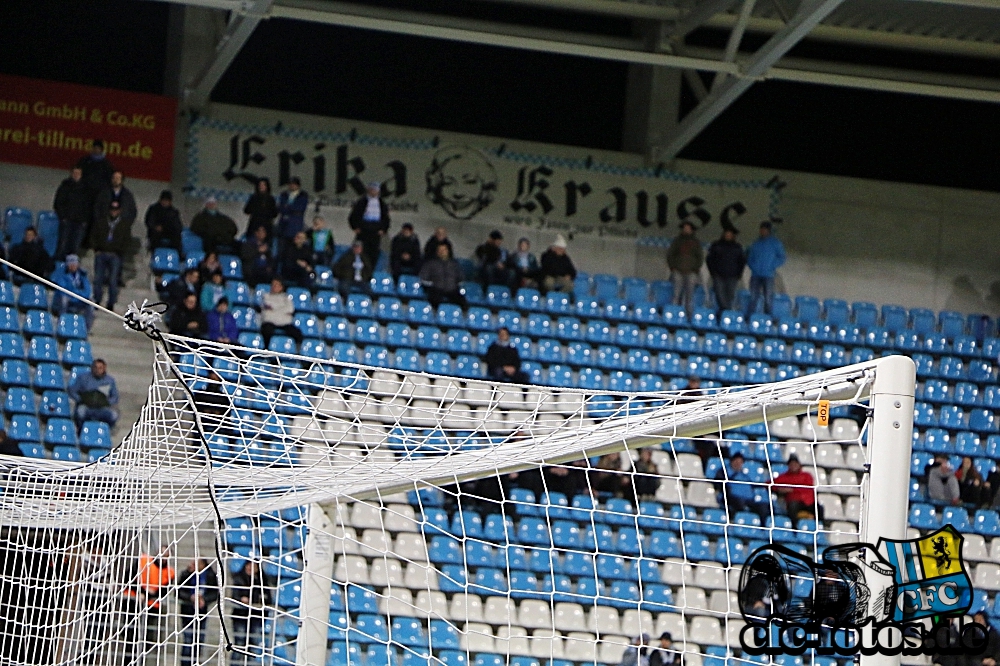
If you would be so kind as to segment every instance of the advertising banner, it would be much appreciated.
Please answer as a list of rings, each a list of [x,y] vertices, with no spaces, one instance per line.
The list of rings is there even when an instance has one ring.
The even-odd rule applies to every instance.
[[[166,181],[171,180],[176,111],[176,100],[167,97],[4,75],[0,75],[0,161],[20,164],[67,169],[90,150],[94,139],[103,139],[109,160],[128,177]]]

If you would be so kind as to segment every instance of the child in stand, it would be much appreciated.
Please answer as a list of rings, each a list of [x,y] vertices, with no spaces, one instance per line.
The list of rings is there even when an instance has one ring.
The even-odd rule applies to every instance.
[[[200,293],[199,304],[203,312],[210,312],[214,310],[218,301],[225,296],[225,288],[221,271],[217,269],[211,273],[209,281],[205,282]]]
[[[325,221],[321,216],[316,216],[313,220],[312,227],[309,232],[309,240],[313,253],[313,266],[320,265],[329,266],[333,256],[334,248],[334,241],[332,231],[324,227]]]

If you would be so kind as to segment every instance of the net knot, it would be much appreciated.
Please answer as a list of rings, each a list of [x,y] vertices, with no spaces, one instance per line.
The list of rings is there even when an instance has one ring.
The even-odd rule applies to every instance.
[[[133,301],[127,308],[123,323],[124,327],[143,333],[151,337],[159,334],[159,326],[166,308],[166,304],[161,302],[151,303],[145,298],[140,306]],[[163,306],[163,310],[154,310],[155,306]]]

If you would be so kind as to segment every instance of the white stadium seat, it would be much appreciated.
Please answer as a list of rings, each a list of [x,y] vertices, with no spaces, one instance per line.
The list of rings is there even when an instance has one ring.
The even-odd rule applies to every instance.
[[[840,520],[844,518],[844,513],[841,498],[837,495],[829,493],[822,493],[817,495],[817,500],[824,510],[824,519],[827,521]]]
[[[427,562],[428,556],[426,541],[421,533],[401,533],[396,537],[394,551],[400,558],[406,561],[423,562]]]
[[[800,423],[798,417],[788,417],[790,418],[776,419],[769,422],[768,427],[771,436],[780,438],[797,440],[802,438]]]
[[[706,481],[691,481],[688,485],[686,493],[686,503],[692,506],[702,508],[718,508],[718,504],[715,486],[713,483]]]
[[[833,439],[829,426],[820,426],[818,423],[818,417],[814,415],[803,419],[801,425],[802,438],[808,441],[829,441]]]
[[[370,568],[369,576],[371,584],[380,587],[392,587],[394,588],[403,587],[405,581],[403,568],[399,561],[393,558],[375,558],[372,562]]]
[[[449,617],[457,623],[480,622],[484,622],[483,605],[481,598],[475,594],[456,593],[452,598],[449,610]]]
[[[360,545],[358,541],[355,529],[352,527],[338,527],[332,528],[332,549],[335,554],[355,555],[360,553]]]
[[[497,630],[494,642],[496,652],[503,655],[507,654],[521,656],[530,656],[531,652],[527,633],[526,629],[520,626],[500,626]]]
[[[716,589],[711,592],[709,603],[709,610],[723,615],[730,614],[740,615],[738,597],[735,592],[728,592],[723,589]]]
[[[656,619],[655,629],[653,635],[658,637],[664,632],[670,632],[675,643],[682,643],[686,634],[686,626],[683,618],[680,614],[672,613],[659,613]]]
[[[859,495],[860,489],[856,472],[845,469],[837,469],[830,472],[828,478],[828,484],[832,492],[843,495]]]
[[[686,585],[675,592],[674,597],[679,606],[683,607],[688,615],[708,612],[708,603],[705,591],[701,588],[690,585]]]
[[[980,563],[975,566],[975,570],[973,578],[974,588],[990,591],[996,591],[1000,590],[1000,565],[993,563]]]
[[[368,389],[374,394],[383,395],[394,395],[400,386],[401,380],[401,376],[393,372],[385,371],[377,371],[372,374],[371,382]]]
[[[507,385],[498,385],[496,391],[496,400],[500,407],[505,410],[519,410],[525,408],[524,391],[519,387]]]
[[[334,580],[341,583],[369,584],[369,575],[367,562],[365,558],[357,555],[343,555],[337,559],[334,574]]]
[[[417,615],[417,609],[415,608],[412,594],[408,589],[395,587],[383,591],[384,596],[379,600],[379,608],[381,613],[390,616],[409,617]]]
[[[392,540],[390,535],[386,532],[376,529],[365,529],[362,535],[361,542],[361,554],[367,557],[378,557],[392,552]]]
[[[518,610],[514,600],[510,597],[494,596],[486,597],[483,607],[483,616],[490,624],[497,625],[518,625]]]
[[[721,589],[726,589],[727,585],[726,578],[726,569],[724,569],[722,564],[714,562],[701,562],[694,566],[694,584],[708,590]]]
[[[593,634],[585,632],[571,632],[564,637],[564,657],[569,660],[576,662],[589,663],[593,663],[597,661],[598,654],[596,638]]]
[[[424,564],[415,562],[407,563],[404,580],[404,585],[412,590],[438,590],[438,583],[436,570]]]
[[[585,615],[582,606],[576,603],[560,602],[555,605],[554,614],[554,628],[563,632],[584,632],[588,629]]]
[[[388,504],[382,516],[385,530],[392,532],[418,532],[418,525],[414,508],[408,504],[397,504]],[[386,501],[387,497],[382,500]]]
[[[605,635],[601,634],[598,657],[598,661],[605,664],[615,664],[620,663],[625,652],[629,644],[629,639],[624,636],[612,635]]]
[[[785,461],[792,455],[796,455],[803,465],[808,465],[812,464],[814,460],[813,451],[813,444],[799,441],[789,441],[781,448]]]
[[[861,498],[853,496],[845,498],[844,515],[846,520],[854,522],[860,522],[861,517],[862,505]]]
[[[376,505],[363,502],[355,502],[352,507],[351,518],[351,524],[357,529],[361,530],[369,528],[383,530],[383,522],[380,513],[380,508]]]
[[[426,617],[444,619],[449,617],[448,610],[448,601],[446,596],[443,592],[437,591],[420,590],[416,594],[415,600],[416,612],[415,614]]]
[[[455,430],[473,430],[476,422],[476,413],[470,405],[463,403],[453,403],[447,408],[447,412],[442,417],[442,424],[444,428]]]
[[[432,428],[438,425],[438,408],[439,404],[435,401],[422,399],[413,399],[402,420],[405,424],[420,428]]]
[[[660,502],[666,504],[681,504],[683,501],[683,485],[679,478],[662,478],[655,494],[655,499]]]
[[[963,535],[964,541],[962,549],[962,556],[964,560],[979,561],[992,561],[984,537],[981,535],[966,533]],[[1000,542],[996,545],[1000,548]],[[994,538],[994,542],[999,541]]]
[[[990,555],[989,561],[996,562],[1000,562],[1000,538],[994,537],[991,541],[989,545],[989,549]],[[908,534],[907,538],[911,538]]]
[[[637,636],[643,633],[651,633],[651,629],[654,625],[654,620],[652,614],[648,611],[642,610],[628,609],[623,611],[621,622],[621,633],[631,637]],[[657,632],[658,635],[663,632]]]
[[[564,644],[563,639],[560,633],[552,630],[542,629],[536,629],[532,634],[530,641],[531,655],[540,659],[564,659]]]
[[[490,625],[483,623],[467,623],[460,635],[460,644],[462,649],[472,653],[483,652],[494,652],[494,646],[493,631]]]
[[[701,457],[693,453],[678,453],[676,456],[676,464],[679,475],[684,478],[691,479],[704,478],[704,471]]]
[[[845,466],[849,469],[859,472],[863,472],[866,468],[867,462],[863,449],[859,446],[855,445],[850,445],[846,450],[844,454],[845,462]]]
[[[845,467],[846,466],[841,445],[836,443],[815,444],[814,453],[814,458],[817,465],[829,469]]]
[[[675,587],[692,583],[694,579],[694,574],[691,564],[687,563],[683,560],[676,558],[668,558],[660,563],[661,577],[662,582]]]
[[[741,619],[731,618],[726,622],[727,628],[727,642],[730,648],[740,648],[742,644],[740,640],[740,633],[745,624],[745,622]]]
[[[622,632],[620,617],[617,610],[613,608],[604,606],[593,606],[587,614],[587,630],[596,634],[600,634],[603,638],[605,634],[621,634]]]
[[[702,645],[725,645],[726,642],[723,636],[720,623],[718,619],[714,617],[694,617],[691,621],[689,639]]]
[[[536,599],[529,599],[521,602],[518,613],[521,626],[531,629],[551,629],[553,625],[552,609],[548,602]]]
[[[831,437],[836,440],[841,441],[857,441],[860,435],[860,429],[856,421],[852,419],[842,418],[833,419],[830,429]]]

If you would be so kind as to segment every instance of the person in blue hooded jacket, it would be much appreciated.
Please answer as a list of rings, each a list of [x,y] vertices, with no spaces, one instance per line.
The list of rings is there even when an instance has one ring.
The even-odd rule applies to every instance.
[[[766,221],[760,224],[759,237],[748,249],[746,255],[746,262],[751,271],[750,283],[750,297],[746,315],[748,319],[756,310],[758,302],[763,298],[764,304],[764,313],[772,314],[775,277],[777,269],[784,265],[786,258],[784,246],[772,233],[772,222]]]
[[[69,253],[66,257],[65,264],[58,267],[51,275],[51,279],[54,283],[75,294],[89,301],[93,296],[92,286],[86,271],[81,267],[78,255]],[[53,313],[58,316],[64,312],[80,314],[84,316],[88,331],[92,328],[94,317],[94,308],[90,304],[71,297],[61,292],[56,292],[53,297],[52,306]]]

